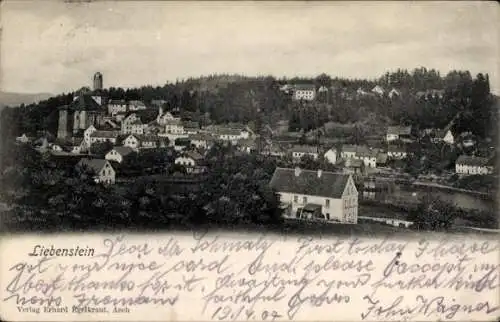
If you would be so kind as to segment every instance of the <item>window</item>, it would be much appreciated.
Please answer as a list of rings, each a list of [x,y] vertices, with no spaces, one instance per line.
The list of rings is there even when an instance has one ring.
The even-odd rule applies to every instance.
[[[298,203],[298,196],[295,195],[294,198],[294,202],[297,203]]]
[[[330,207],[330,201],[331,200],[327,199],[325,201],[325,207],[328,208]]]
[[[303,203],[306,204],[307,202],[307,197],[303,197]]]

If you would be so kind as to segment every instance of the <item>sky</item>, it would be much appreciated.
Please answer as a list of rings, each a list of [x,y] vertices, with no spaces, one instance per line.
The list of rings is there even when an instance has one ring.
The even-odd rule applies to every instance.
[[[235,73],[247,75],[273,75],[277,77],[314,76],[324,72],[332,76],[373,79],[388,71],[404,68],[411,69],[422,66],[438,69],[443,75],[452,69],[469,70],[474,75],[480,72],[489,74],[492,91],[500,95],[499,58],[499,38],[500,6],[493,2],[305,2],[222,2],[104,1],[82,2],[4,0],[1,5],[0,89],[8,92],[45,93],[57,94],[92,85],[92,75],[99,70],[103,74],[105,87],[132,87],[146,85],[160,85],[180,79],[218,73]]]

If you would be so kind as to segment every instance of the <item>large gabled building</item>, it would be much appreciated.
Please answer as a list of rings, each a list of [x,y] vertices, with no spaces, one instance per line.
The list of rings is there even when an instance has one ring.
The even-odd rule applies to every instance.
[[[315,171],[305,170],[298,168],[293,169],[287,168],[277,168],[274,173],[269,186],[279,194],[282,207],[286,209],[285,216],[303,219],[315,219],[335,222],[356,224],[358,216],[358,192],[351,174],[341,174],[319,170]]]

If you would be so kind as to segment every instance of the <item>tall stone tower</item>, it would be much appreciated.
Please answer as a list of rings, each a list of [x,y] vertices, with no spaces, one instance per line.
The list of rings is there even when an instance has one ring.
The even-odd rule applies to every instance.
[[[99,72],[98,72],[94,74],[93,81],[93,87],[94,91],[98,90],[102,90],[103,88],[103,75]]]

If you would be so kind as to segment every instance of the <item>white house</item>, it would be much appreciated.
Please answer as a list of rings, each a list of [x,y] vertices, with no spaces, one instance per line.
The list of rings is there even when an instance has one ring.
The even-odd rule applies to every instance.
[[[379,152],[378,149],[373,149],[366,146],[354,145],[343,145],[342,150],[340,154],[342,159],[357,159],[363,161],[364,165],[367,167],[375,168],[377,165],[377,157]]]
[[[108,114],[113,116],[119,113],[127,112],[127,104],[125,100],[110,100],[107,105],[108,107]]]
[[[185,132],[184,127],[180,119],[167,119],[169,120],[165,120],[165,133],[170,134],[184,134]]]
[[[237,144],[237,141],[241,139],[248,139],[249,137],[249,133],[246,129],[242,129],[228,128],[224,127],[222,128],[218,128],[216,131],[216,135],[219,140],[231,142],[233,144]]]
[[[119,134],[119,132],[115,131],[102,131],[96,130],[98,131],[95,131],[90,135],[91,145],[95,143],[99,143],[108,142],[115,144],[116,144],[117,138]]]
[[[155,136],[151,135],[139,135],[138,138],[140,142],[140,147],[143,148],[156,148],[158,144],[159,138]]]
[[[311,156],[314,160],[318,159],[319,156],[317,148],[318,147],[306,145],[296,145],[291,148],[289,152],[290,152],[293,158],[299,160],[306,155]]]
[[[376,85],[371,91],[376,94],[380,96],[384,95],[385,91],[384,88],[379,85]]]
[[[397,159],[403,159],[407,157],[407,152],[405,148],[404,147],[396,146],[388,146],[387,153],[388,158]]]
[[[441,141],[446,143],[452,145],[455,143],[455,139],[453,134],[451,130],[450,129],[447,129],[443,130],[438,130],[434,132],[434,136],[430,140],[434,143],[442,142]]]
[[[130,123],[130,133],[133,134],[143,135],[145,132],[146,127],[147,129],[147,124],[143,124],[141,120],[140,119],[136,119],[136,120]]]
[[[131,125],[138,120],[139,120],[139,117],[135,114],[137,113],[132,113],[125,117],[121,122],[121,132],[124,134],[128,134],[132,133],[133,126]]]
[[[159,110],[159,112],[156,121],[161,125],[166,125],[166,122],[170,120],[180,120],[180,118],[177,118],[173,116],[170,112],[164,112],[163,106],[162,108],[160,105]]]
[[[357,224],[358,215],[358,192],[351,174],[340,174],[319,170],[315,171],[305,170],[298,168],[293,169],[285,168],[277,168],[274,173],[269,186],[278,193],[282,207],[288,209],[284,216],[305,219],[314,219],[345,223]]]
[[[295,100],[304,100],[311,101],[315,99],[316,95],[316,90],[315,85],[309,84],[300,84],[302,85],[297,85],[294,87],[293,98]]]
[[[387,130],[386,139],[387,142],[389,142],[397,140],[406,140],[410,138],[411,134],[411,126],[389,126]]]
[[[401,96],[401,92],[398,90],[394,88],[393,87],[389,93],[388,92],[388,97],[392,99],[392,98],[399,97]]]
[[[75,167],[80,170],[91,170],[94,174],[94,179],[96,183],[113,184],[115,183],[115,171],[112,167],[108,160],[100,159],[94,159],[82,158]]]
[[[240,139],[239,141],[238,139],[237,145],[239,150],[246,153],[252,153],[252,152],[257,150],[257,142],[253,139]]]
[[[200,134],[195,134],[189,135],[189,138],[192,144],[198,148],[209,149],[213,144],[215,140],[213,136],[209,134],[205,134],[199,133]]]
[[[105,159],[109,161],[114,161],[120,163],[123,161],[124,157],[135,151],[132,148],[124,146],[118,146],[116,147],[115,147],[111,150],[105,155]]]
[[[490,160],[486,158],[480,157],[461,155],[457,160],[455,164],[455,169],[456,173],[460,174],[473,175],[480,175],[491,174],[493,171],[493,166],[490,165]]]
[[[128,102],[128,110],[131,111],[144,110],[146,109],[146,105],[141,101],[137,100],[132,100]]]
[[[186,168],[186,172],[189,173],[200,173],[204,172],[205,166],[204,168],[201,164],[203,160],[203,156],[200,154],[194,151],[187,151],[183,153],[180,156],[175,159],[175,164],[184,166]]]
[[[87,147],[90,147],[91,143],[91,134],[98,130],[93,126],[95,125],[90,125],[84,132],[84,141]]]
[[[138,135],[134,134],[131,134],[125,138],[122,143],[123,146],[131,148],[136,151],[140,148],[141,144],[141,142]]]
[[[334,148],[330,148],[329,150],[325,152],[324,157],[324,159],[328,162],[332,164],[336,164],[337,162],[337,150]]]

